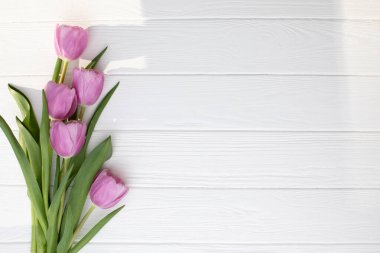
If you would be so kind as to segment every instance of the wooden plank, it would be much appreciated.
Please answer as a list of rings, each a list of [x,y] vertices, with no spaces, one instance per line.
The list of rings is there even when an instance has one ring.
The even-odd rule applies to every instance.
[[[380,249],[380,245],[365,245],[361,244],[357,245],[338,245],[334,244],[320,245],[310,244],[312,245],[258,245],[236,244],[185,244],[177,243],[169,244],[165,243],[153,244],[101,244],[97,243],[95,244],[89,244],[82,249],[81,253],[123,253],[127,252],[134,253],[144,253],[149,252],[164,253],[168,252],[187,253],[236,253],[249,252],[272,253],[303,253],[307,252],[320,253],[378,253]],[[0,252],[8,252],[29,253],[30,251],[28,243],[11,244],[0,244]]]
[[[290,244],[325,243],[352,243],[356,244],[365,243],[378,243],[380,239],[380,218],[378,214],[380,209],[380,190],[264,190],[220,189],[212,190],[198,189],[132,188],[126,200],[127,207],[116,217],[94,238],[94,242],[111,243],[164,243],[168,242],[187,243],[254,243],[258,244],[279,243]],[[0,224],[0,243],[24,242],[30,239],[29,228],[29,205],[24,187],[0,187],[0,202],[8,204],[1,207]],[[105,213],[97,209],[83,230],[88,230],[91,225]]]
[[[235,130],[294,131],[380,131],[380,77],[326,76],[263,76],[108,76],[105,90],[109,90],[117,81],[121,81],[121,85],[105,110],[97,127],[98,130]],[[6,83],[11,82],[22,86],[22,90],[28,94],[39,111],[41,107],[40,89],[43,88],[50,76],[35,77],[37,76],[15,77],[11,76],[0,78],[0,112],[15,130],[14,117],[18,112],[17,106],[8,92]],[[91,115],[93,107],[88,110],[87,116]]]
[[[380,188],[380,171],[378,167],[380,160],[380,133],[344,133],[330,132],[326,133],[270,132],[160,132],[119,131],[115,132],[95,132],[92,144],[98,143],[110,133],[113,137],[113,144],[114,150],[113,157],[105,165],[115,169],[126,178],[132,187],[180,187],[203,188],[357,188]],[[16,160],[5,138],[1,134],[0,141],[0,174],[7,176],[0,177],[0,185],[23,185],[24,181]]]
[[[107,63],[107,72],[111,74],[190,74],[194,73],[223,74],[274,74],[371,75],[378,75],[380,71],[380,52],[378,48],[380,33],[380,21],[308,20],[242,20],[162,20],[150,21],[140,26],[94,26],[90,28],[90,44],[83,56],[84,59],[90,59],[107,44],[110,48],[102,64]],[[51,75],[55,60],[55,54],[53,48],[54,23],[31,24],[25,23],[12,24],[0,24],[0,47],[7,49],[2,51],[0,66],[0,75]],[[24,43],[26,37],[29,43]]]
[[[121,1],[111,0],[106,2],[98,0],[91,1],[87,0],[81,2],[70,0],[63,3],[45,0],[41,1],[30,1],[14,0],[12,1],[3,1],[0,5],[0,22],[69,22],[87,24],[99,23],[106,24],[129,24],[132,22],[142,22],[147,19],[220,18],[325,18],[329,19],[334,18],[339,19],[343,18],[358,19],[378,19],[380,16],[380,5],[378,1],[364,0],[359,1],[351,0],[336,1],[326,0],[252,0],[248,1],[240,0],[163,0],[159,2],[152,0],[129,0]],[[86,12],[79,11],[85,9]]]

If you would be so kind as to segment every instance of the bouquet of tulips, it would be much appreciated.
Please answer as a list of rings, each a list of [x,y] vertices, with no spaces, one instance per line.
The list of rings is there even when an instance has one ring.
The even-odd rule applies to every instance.
[[[78,236],[86,221],[96,207],[107,209],[113,207],[126,195],[128,188],[121,179],[117,177],[108,169],[102,169],[104,162],[110,158],[112,152],[111,137],[106,138],[91,151],[87,150],[92,133],[101,114],[117,87],[118,83],[109,91],[99,103],[90,120],[86,123],[83,119],[87,107],[93,105],[100,97],[104,84],[104,74],[94,69],[107,48],[102,51],[84,68],[74,68],[71,85],[64,83],[68,65],[71,61],[78,59],[86,47],[88,39],[88,31],[82,28],[63,25],[57,25],[55,33],[55,49],[58,57],[52,78],[42,92],[42,112],[40,125],[29,100],[20,90],[9,84],[9,91],[15,99],[22,115],[21,119],[16,117],[19,134],[18,140],[4,119],[0,115],[0,126],[7,138],[13,150],[21,168],[27,187],[27,193],[30,199],[32,215],[32,229],[31,252],[44,253],[75,253],[82,249],[108,221],[118,213],[123,207],[117,208],[103,218],[80,238]],[[84,210],[88,192],[93,204],[86,210]]]

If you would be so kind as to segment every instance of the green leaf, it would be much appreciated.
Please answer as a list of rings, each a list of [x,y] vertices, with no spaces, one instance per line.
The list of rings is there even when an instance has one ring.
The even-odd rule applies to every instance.
[[[58,190],[59,184],[59,177],[61,164],[60,161],[60,157],[57,153],[56,155],[55,172],[54,180],[53,191],[53,192],[51,196],[55,197],[53,196],[55,195],[57,190]]]
[[[32,237],[31,248],[31,252],[34,253],[46,252],[46,242],[45,235],[43,232],[39,222],[37,218],[34,213],[34,209],[33,207],[31,208],[32,214]]]
[[[37,245],[37,252],[39,253],[46,252],[46,240],[45,235],[41,228],[40,224],[38,223],[38,226],[36,228],[37,233],[36,231],[37,237],[36,235]],[[36,221],[38,222],[38,220]]]
[[[92,134],[99,119],[104,109],[108,103],[117,88],[119,84],[119,81],[104,97],[98,105],[88,124],[86,135],[86,140],[84,146],[79,154],[71,159],[71,163],[75,164],[74,165],[74,175],[81,165],[85,157],[87,150]]]
[[[56,252],[56,250],[58,239],[58,218],[57,214],[60,207],[61,201],[61,199],[66,190],[68,186],[69,179],[71,174],[72,168],[70,168],[67,172],[65,176],[64,176],[58,189],[52,200],[52,202],[50,206],[47,214],[47,218],[49,227],[48,228],[46,237],[47,243],[47,252]]]
[[[46,213],[49,206],[49,200],[50,180],[50,176],[52,160],[52,149],[50,143],[50,122],[49,118],[47,105],[46,96],[44,91],[42,91],[42,99],[43,105],[41,121],[40,142],[41,151],[42,165],[42,194],[44,202],[45,208]]]
[[[72,231],[70,226],[65,226],[65,224],[63,223],[64,226],[60,226],[63,227],[62,236],[62,238],[60,242],[57,247],[57,253],[67,253],[70,246],[71,240]],[[72,220],[73,219],[72,214],[72,208],[67,206],[66,207],[65,212],[64,214],[68,221]]]
[[[79,221],[86,199],[89,190],[94,178],[97,173],[101,168],[105,161],[111,157],[112,153],[112,149],[111,136],[102,141],[94,150],[93,149],[84,161],[74,179],[74,182],[67,202],[66,209],[71,209],[71,219],[68,218],[65,211],[62,224],[64,233],[60,242],[58,246],[61,252],[66,252],[70,245],[74,229]]]
[[[98,62],[101,58],[107,49],[109,47],[107,46],[86,66],[86,69],[94,69]]]
[[[121,206],[110,213],[98,222],[84,237],[69,250],[69,253],[75,253],[82,249],[106,224],[119,212],[125,207],[123,206]]]
[[[41,157],[40,148],[39,146],[31,134],[23,123],[16,116],[16,121],[19,129],[21,138],[23,139],[28,153],[28,157],[35,177],[39,185],[41,185]]]
[[[52,77],[52,81],[56,82],[56,84],[59,80],[59,75],[61,70],[62,60],[63,59],[57,58],[55,66],[53,75]]]
[[[97,123],[104,109],[108,103],[112,96],[115,91],[119,85],[119,81],[104,97],[97,107],[94,113],[89,122],[86,135],[86,141],[84,146],[86,150],[87,149],[91,137]]]
[[[20,166],[23,173],[28,190],[30,200],[31,200],[36,215],[41,225],[43,231],[46,233],[47,227],[47,221],[41,191],[37,181],[34,176],[31,166],[22,148],[13,134],[9,126],[0,115],[0,127],[3,131],[9,142],[15,154]]]
[[[34,139],[38,142],[39,138],[39,128],[37,120],[32,106],[31,103],[27,97],[19,90],[10,84],[8,84],[8,88],[11,94],[14,98],[21,112],[22,117],[23,119],[22,121],[24,125],[32,135]]]

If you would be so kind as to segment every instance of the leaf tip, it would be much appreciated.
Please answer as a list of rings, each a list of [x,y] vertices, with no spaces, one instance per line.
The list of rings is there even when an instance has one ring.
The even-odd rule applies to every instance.
[[[112,145],[112,140],[111,135],[107,137],[106,140],[105,140],[108,145]]]
[[[8,83],[8,89],[10,90],[14,90],[14,86],[10,83]]]
[[[18,116],[15,117],[17,124],[22,124],[22,122],[19,118]]]
[[[120,81],[118,81],[111,90],[112,93],[117,89],[120,83]]]

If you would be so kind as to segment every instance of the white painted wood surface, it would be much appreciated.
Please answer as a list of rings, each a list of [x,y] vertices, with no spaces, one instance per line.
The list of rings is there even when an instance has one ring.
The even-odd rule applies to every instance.
[[[88,26],[91,34],[90,46],[81,60],[87,60],[107,44],[110,48],[100,65],[107,73],[106,91],[120,79],[121,85],[102,117],[94,135],[93,144],[109,134],[113,135],[114,155],[106,165],[115,169],[128,181],[132,189],[126,200],[127,208],[108,225],[83,252],[186,252],[363,253],[380,252],[380,24],[380,2],[371,0],[192,0],[65,1],[0,1],[0,111],[15,130],[14,117],[18,111],[7,90],[6,83],[14,83],[31,96],[38,112],[40,105],[40,90],[49,79],[55,59],[52,40],[55,22],[63,22]],[[21,173],[4,137],[0,134],[0,203],[7,203],[0,206],[0,252],[28,252],[30,233],[29,206]],[[98,211],[91,224],[104,213]]]
[[[376,132],[279,132],[231,131],[119,131],[100,131],[93,136],[92,143],[98,143],[109,134],[112,134],[114,152],[111,160],[107,161],[106,165],[119,171],[132,187],[154,187],[219,188],[359,188],[375,188],[380,187],[380,171],[378,167],[380,160],[380,134]],[[3,157],[8,157],[0,168],[0,174],[6,174],[6,177],[0,177],[0,185],[24,185],[22,174],[18,167],[17,161],[9,147],[4,136],[0,136],[0,152]]]
[[[319,74],[325,75],[348,74],[372,75],[380,73],[380,67],[377,61],[380,57],[378,48],[380,33],[380,20],[329,20],[281,19],[237,19],[217,20],[213,19],[199,20],[188,19],[184,20],[153,20],[137,25],[119,25],[107,26],[97,25],[89,27],[91,43],[82,57],[89,59],[106,45],[112,45],[103,62],[110,63],[107,73],[114,74],[197,74],[201,73],[214,74]],[[51,43],[55,23],[0,23],[0,48],[8,48],[2,54],[2,58],[11,60],[0,65],[0,75],[22,75],[51,74],[55,60],[53,47]],[[28,38],[28,47],[25,46],[25,38]],[[16,55],[24,56],[22,62]]]
[[[151,252],[164,253],[169,252],[188,253],[192,252],[197,253],[239,253],[243,252],[278,253],[286,253],[290,252],[295,253],[303,253],[307,252],[316,253],[320,252],[329,253],[355,253],[359,252],[364,253],[378,253],[378,246],[371,244],[365,245],[361,244],[359,245],[355,244],[345,245],[336,244],[332,245],[305,245],[283,244],[272,245],[252,244],[230,244],[226,243],[222,244],[217,244],[213,243],[207,244],[165,243],[142,243],[110,244],[93,243],[86,246],[81,253],[96,253],[113,252],[118,253],[133,252],[142,253]],[[12,252],[25,253],[29,252],[28,245],[27,243],[11,243],[7,244],[0,244],[0,252]]]
[[[380,76],[367,77],[359,76],[311,76],[243,75],[183,75],[148,76],[112,75],[107,78],[106,90],[110,89],[117,81],[121,82],[117,92],[106,109],[97,127],[100,130],[228,130],[295,131],[376,131],[380,128],[380,121],[378,117],[380,113]],[[18,84],[32,99],[38,110],[41,106],[41,90],[50,76],[29,76],[11,77],[0,77],[0,93],[5,95],[0,101],[1,112],[15,130],[14,117],[18,112],[12,97],[8,95],[6,83]],[[118,110],[114,108],[123,108]]]
[[[117,0],[102,1],[100,0],[86,0],[78,2],[74,0],[67,0],[64,5],[58,1],[51,1],[47,0],[35,1],[9,0],[2,6],[7,7],[0,10],[0,22],[48,22],[52,21],[91,22],[102,22],[106,23],[125,22],[132,20],[163,19],[204,18],[210,19],[215,18],[303,18],[338,19],[342,18],[355,19],[379,19],[380,7],[377,1],[371,0],[361,0],[359,4],[357,0],[255,0],[251,1],[241,0],[163,0],[159,1],[151,0],[125,0],[121,2]],[[24,10],[28,10],[30,14],[26,15]],[[84,8],[87,12],[81,12]]]
[[[329,189],[325,190],[303,189],[197,189],[177,188],[173,189],[161,188],[135,188],[131,189],[124,212],[113,219],[92,242],[111,243],[143,243],[159,243],[172,242],[200,244],[207,243],[226,243],[235,244],[268,243],[302,244],[311,242],[338,243],[377,243],[380,239],[380,231],[378,227],[380,220],[378,213],[380,206],[380,189]],[[0,229],[0,242],[23,242],[29,240],[30,217],[26,213],[29,203],[27,199],[22,197],[26,194],[26,187],[4,187],[0,197],[1,203],[7,203],[17,197],[19,210],[14,210],[13,206],[2,207],[4,213],[3,218],[3,225]],[[104,211],[97,210],[83,229],[87,229],[104,214]]]

